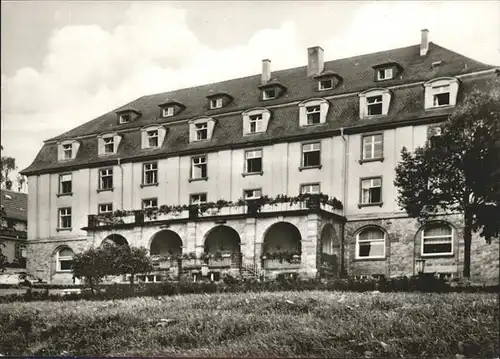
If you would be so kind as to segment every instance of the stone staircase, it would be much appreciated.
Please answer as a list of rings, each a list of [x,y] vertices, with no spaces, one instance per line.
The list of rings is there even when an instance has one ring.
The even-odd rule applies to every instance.
[[[264,281],[265,279],[265,270],[261,269],[258,268],[256,264],[252,264],[250,265],[241,265],[240,269],[241,277],[244,278],[254,278],[260,281]]]

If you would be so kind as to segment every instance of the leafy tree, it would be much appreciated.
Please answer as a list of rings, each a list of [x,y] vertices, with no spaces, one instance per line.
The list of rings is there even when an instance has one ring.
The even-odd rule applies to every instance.
[[[472,232],[477,232],[489,242],[494,237],[498,237],[500,228],[500,78],[490,82],[487,91],[474,90],[463,102],[441,127],[441,135],[432,137],[425,146],[416,148],[412,153],[403,147],[401,161],[396,168],[396,177],[394,183],[398,188],[398,203],[411,217],[418,218],[420,222],[424,223],[439,213],[459,213],[463,214],[464,232],[464,260],[463,277],[470,277],[470,259]]]
[[[112,271],[112,265],[109,261],[109,256],[107,251],[100,248],[88,248],[90,249],[74,255],[73,260],[73,273],[76,278],[84,278],[85,283],[90,287],[92,293],[95,293],[95,288],[103,279],[106,276]]]
[[[2,188],[10,190],[12,187],[13,183],[11,179],[9,178],[9,174],[17,169],[17,167],[15,163],[15,159],[11,157],[1,156],[0,163],[1,166],[0,171],[0,185]],[[3,146],[0,146],[0,147],[3,152]]]
[[[153,269],[152,261],[148,255],[148,250],[144,248],[131,247],[127,252],[123,252],[124,256],[122,263],[121,270],[122,274],[130,275],[130,284],[132,288],[134,284],[134,278],[136,274],[141,274],[150,273]]]

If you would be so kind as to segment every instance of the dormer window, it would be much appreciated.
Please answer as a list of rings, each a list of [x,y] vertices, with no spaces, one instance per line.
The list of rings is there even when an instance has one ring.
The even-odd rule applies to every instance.
[[[316,125],[326,123],[326,118],[329,107],[329,103],[325,99],[318,98],[314,99],[311,99],[304,101],[299,104],[299,125],[302,126]]]
[[[109,154],[114,153],[114,137],[106,137],[108,138],[103,138],[104,144],[104,152],[105,154]]]
[[[316,106],[312,106],[306,107],[307,120],[307,124],[309,125],[318,124],[320,123],[320,116],[321,112],[320,109],[320,105],[314,105]]]
[[[141,129],[142,137],[142,149],[153,149],[161,147],[163,144],[166,133],[166,129],[160,125],[151,125]]]
[[[162,109],[162,113],[163,117],[170,117],[174,115],[174,107],[172,106],[170,106]]]
[[[432,88],[433,96],[433,106],[436,107],[442,106],[446,106],[450,105],[450,88],[449,84],[444,86],[440,86],[434,87]]]
[[[208,127],[207,123],[202,123],[200,124],[196,124],[196,140],[198,141],[205,140],[207,139],[207,135]]]
[[[190,135],[190,142],[194,142],[201,141],[210,140],[212,136],[214,127],[216,122],[211,118],[203,117],[189,121]]]
[[[275,99],[277,97],[276,93],[276,89],[268,89],[263,91],[263,99],[266,100]]]
[[[379,96],[375,96],[367,97],[366,100],[367,100],[368,116],[381,115],[382,113],[382,95],[377,95]]]
[[[119,123],[122,124],[129,123],[131,120],[131,115],[129,114],[123,114],[119,116]]]
[[[117,153],[118,148],[122,137],[116,133],[105,133],[107,134],[102,134],[98,136],[98,156],[107,155],[111,155]]]
[[[443,107],[450,106],[455,106],[458,91],[459,83],[456,78],[439,78],[430,81],[424,84],[425,92],[425,108],[430,109]]]
[[[360,118],[363,119],[376,116],[385,116],[388,114],[391,98],[391,94],[389,90],[381,88],[375,89],[370,89],[363,92],[359,94],[360,102],[359,104],[360,108]]]
[[[383,69],[378,69],[377,72],[377,80],[379,81],[388,80],[393,78],[393,68],[387,68]]]
[[[218,98],[210,100],[210,109],[214,109],[221,108],[222,106],[222,98]]]
[[[326,79],[318,81],[319,90],[321,91],[328,90],[333,88],[333,79],[329,78],[331,79]]]
[[[129,123],[141,116],[141,112],[138,111],[132,108],[129,107],[115,112],[118,116],[118,123],[120,124],[124,124]]]
[[[210,90],[210,94],[207,96],[209,109],[218,109],[227,106],[233,99],[233,97],[227,93],[218,91]]]
[[[171,98],[167,99],[162,103],[158,105],[160,107],[161,111],[161,117],[165,118],[168,117],[172,117],[178,114],[184,109],[185,109],[185,106],[176,100]]]
[[[64,160],[68,160],[72,159],[73,155],[72,157],[72,144],[64,144],[63,146],[62,144],[63,158]]]
[[[78,141],[72,140],[64,140],[58,143],[58,160],[61,161],[67,161],[75,159],[79,148],[80,144]]]
[[[148,144],[150,148],[153,148],[158,147],[158,130],[150,130],[152,131],[147,131],[148,140]]]
[[[378,82],[393,79],[400,75],[403,71],[403,67],[399,64],[395,62],[391,62],[387,63],[384,63],[373,66],[374,72],[374,81]]]
[[[243,121],[243,135],[247,135],[261,133],[266,132],[268,125],[270,117],[270,111],[264,108],[257,108],[249,110],[242,113]]]
[[[342,81],[342,77],[338,74],[335,72],[331,70],[326,70],[315,76],[314,77],[315,80],[317,80],[318,91],[322,91],[329,90],[336,88],[340,83]]]

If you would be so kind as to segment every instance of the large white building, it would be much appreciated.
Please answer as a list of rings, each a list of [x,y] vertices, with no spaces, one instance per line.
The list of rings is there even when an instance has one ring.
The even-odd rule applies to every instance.
[[[262,60],[262,74],[202,86],[142,97],[46,142],[34,161],[23,173],[28,176],[29,190],[28,270],[52,283],[72,281],[71,260],[73,254],[107,240],[148,248],[161,262],[158,274],[197,273],[206,262],[210,272],[256,273],[263,270],[268,277],[283,272],[296,272],[306,276],[345,273],[356,276],[384,275],[388,277],[415,274],[417,259],[425,259],[425,270],[446,277],[461,275],[463,259],[462,225],[460,216],[444,216],[422,228],[398,207],[394,170],[404,145],[410,150],[424,144],[467,93],[496,75],[494,67],[473,60],[428,41],[428,31],[422,30],[421,44],[344,59],[324,62],[321,47],[308,48],[308,66],[272,72],[270,60]],[[472,252],[472,278],[498,282],[498,241],[487,248],[484,240],[474,238]],[[208,203],[200,214],[182,205],[218,202],[217,208]],[[318,193],[330,196],[320,200],[295,196]],[[160,207],[160,213],[150,217],[143,212]],[[278,195],[294,197],[291,201],[275,200]],[[185,258],[172,261],[179,253]]]

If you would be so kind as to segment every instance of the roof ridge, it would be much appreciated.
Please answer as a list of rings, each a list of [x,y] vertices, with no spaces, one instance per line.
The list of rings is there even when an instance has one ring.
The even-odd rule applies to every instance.
[[[1,191],[5,191],[18,194],[23,194],[27,195],[27,193],[17,191],[9,189],[1,189]]]

